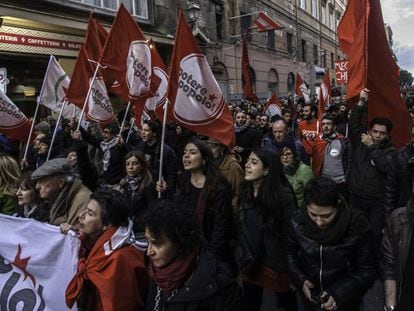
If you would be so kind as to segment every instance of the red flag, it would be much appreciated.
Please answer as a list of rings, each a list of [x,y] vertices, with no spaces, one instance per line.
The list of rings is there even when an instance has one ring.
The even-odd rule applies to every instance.
[[[101,65],[108,67],[103,71],[106,83],[111,85],[111,91],[127,101],[131,100],[139,100],[143,104],[145,100],[150,94],[151,83],[160,82],[157,78],[152,79],[153,75],[152,67],[151,50],[149,45],[143,33],[134,19],[126,9],[122,3],[121,3],[107,39],[105,43],[100,61]]]
[[[112,105],[108,96],[106,87],[101,74],[102,70],[98,69],[96,79],[92,81],[102,50],[105,41],[107,37],[107,31],[93,18],[91,13],[89,18],[87,31],[85,41],[79,52],[67,94],[68,101],[74,104],[82,109],[90,87],[91,89],[85,109],[87,117],[92,120],[99,123],[108,123],[112,121],[114,116]]]
[[[284,28],[264,13],[260,12],[257,17],[255,21],[253,23],[254,27],[249,28],[251,29],[258,29],[258,32],[283,29]]]
[[[393,143],[398,147],[410,141],[410,128],[411,122],[408,110],[401,97],[399,85],[399,69],[391,53],[386,37],[380,4],[380,0],[350,0],[344,15],[338,27],[338,34],[341,50],[349,56],[348,71],[347,100],[360,95],[360,91],[366,87],[371,91],[368,106],[368,121],[380,116],[389,118],[395,127],[392,133]]]
[[[300,97],[303,97],[305,101],[306,102],[310,102],[309,92],[308,88],[300,75],[297,72],[296,77],[295,94]]]
[[[89,87],[90,78],[93,76],[102,51],[102,48],[107,36],[107,31],[90,15],[85,40],[83,45],[79,52],[75,66],[67,92],[67,97],[69,102],[74,104],[82,110],[84,103]],[[92,62],[88,61],[92,59]]]
[[[329,103],[330,99],[330,90],[331,92],[330,79],[329,70],[327,69],[324,71],[326,72],[324,76],[323,80],[320,86],[319,94],[318,113],[318,133],[321,129],[321,124],[322,118],[325,113],[326,109],[326,107]]]
[[[21,141],[22,143],[26,143],[28,139],[30,132],[31,126],[31,122],[27,118],[13,102],[9,99],[7,95],[0,90],[0,132],[11,138]]]
[[[243,42],[242,55],[242,82],[243,92],[246,99],[251,101],[254,102],[259,102],[259,100],[255,93],[254,93],[251,79],[249,74],[250,70],[249,62],[249,58],[247,42],[247,36],[244,36]]]
[[[273,92],[271,97],[268,99],[267,104],[264,110],[264,113],[270,114],[272,116],[277,115],[281,115],[281,106],[277,96],[275,92]]]
[[[145,103],[145,108],[148,113],[154,113],[157,119],[162,122],[163,120],[163,107],[166,100],[166,95],[168,83],[168,79],[167,68],[157,50],[155,43],[151,41],[150,45],[151,49],[152,56],[153,62],[153,70],[155,75],[160,79],[160,83],[153,96],[147,99]],[[167,119],[169,121],[174,121],[173,112],[169,108]]]
[[[207,136],[215,138],[224,144],[229,147],[233,147],[235,143],[235,137],[233,125],[233,120],[220,88],[203,53],[198,46],[186,21],[183,13],[181,10],[175,38],[176,38],[170,68],[170,77],[167,92],[167,97],[173,108],[175,118],[178,123],[191,130]]]

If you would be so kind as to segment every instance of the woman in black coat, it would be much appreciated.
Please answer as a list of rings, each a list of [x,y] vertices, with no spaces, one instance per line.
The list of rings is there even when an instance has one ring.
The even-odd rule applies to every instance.
[[[119,190],[124,194],[126,199],[129,204],[129,216],[134,220],[134,231],[143,233],[144,229],[141,223],[142,217],[152,202],[156,197],[155,184],[151,173],[145,160],[145,156],[141,151],[134,150],[127,153],[124,159],[126,175],[119,183]]]
[[[145,218],[145,236],[148,242],[147,257],[147,265],[151,279],[147,298],[146,311],[226,311],[245,310],[241,304],[241,289],[228,267],[217,260],[206,245],[201,239],[195,211],[179,206],[174,202],[162,201],[149,211]]]
[[[239,243],[245,238],[249,243],[256,259],[253,263],[251,262],[246,266],[239,262],[242,273],[244,292],[244,302],[250,311],[260,310],[262,299],[263,288],[269,289],[276,293],[280,305],[286,310],[296,311],[296,299],[294,294],[291,290],[286,257],[287,230],[291,214],[297,208],[295,195],[282,170],[282,166],[276,153],[259,147],[250,153],[245,166],[245,180],[242,184],[239,197],[240,229],[241,229]]]

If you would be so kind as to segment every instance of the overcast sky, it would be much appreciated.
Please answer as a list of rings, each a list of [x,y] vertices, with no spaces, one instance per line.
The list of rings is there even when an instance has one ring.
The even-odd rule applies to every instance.
[[[389,24],[393,30],[394,50],[398,59],[398,64],[401,69],[409,70],[414,76],[414,0],[381,0],[384,22]]]

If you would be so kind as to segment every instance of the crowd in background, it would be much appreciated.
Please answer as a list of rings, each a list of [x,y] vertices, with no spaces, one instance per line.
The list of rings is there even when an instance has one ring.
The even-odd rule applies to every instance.
[[[384,283],[384,310],[409,310],[414,302],[410,292],[414,278],[414,244],[413,240],[414,210],[413,186],[414,166],[414,127],[410,127],[413,141],[397,150],[391,142],[393,123],[385,116],[376,118],[366,125],[364,114],[369,98],[369,90],[362,90],[359,101],[351,110],[338,89],[334,89],[324,116],[318,122],[317,97],[307,103],[290,97],[281,99],[281,114],[270,116],[264,110],[266,104],[246,102],[228,104],[233,116],[236,145],[230,149],[215,138],[200,136],[177,124],[167,124],[165,131],[165,143],[161,142],[162,125],[156,120],[147,117],[137,126],[127,121],[121,131],[118,121],[100,126],[91,122],[87,129],[76,130],[77,120],[64,120],[59,125],[51,115],[35,123],[33,140],[26,158],[22,157],[22,146],[0,134],[0,213],[33,219],[59,226],[64,234],[73,229],[81,239],[80,264],[82,268],[66,289],[68,307],[76,303],[85,310],[260,310],[264,289],[275,293],[279,309],[288,310],[363,310],[363,297],[377,278]],[[114,236],[122,241],[106,256],[100,255],[99,248]],[[405,87],[402,91],[414,121],[413,88]],[[51,139],[55,126],[58,134],[52,146]],[[161,148],[163,152],[161,176],[159,180]],[[117,116],[122,121],[124,111]]]

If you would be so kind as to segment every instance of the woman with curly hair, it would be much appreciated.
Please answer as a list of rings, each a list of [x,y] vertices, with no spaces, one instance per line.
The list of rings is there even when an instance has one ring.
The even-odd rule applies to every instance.
[[[149,275],[151,279],[146,304],[146,311],[159,310],[167,311],[174,310],[212,311],[217,310],[244,310],[241,304],[241,289],[226,265],[216,259],[202,240],[197,222],[195,211],[181,207],[173,201],[160,201],[157,205],[150,209],[145,218],[145,235],[148,242],[147,254]]]
[[[235,266],[235,263],[232,251],[230,247],[230,241],[233,236],[233,221],[231,195],[231,187],[220,172],[216,164],[212,153],[206,142],[199,139],[193,139],[185,146],[182,160],[183,162],[184,172],[179,184],[179,190],[178,197],[183,205],[195,211],[201,231],[204,237],[210,245],[215,256],[226,262]]]
[[[283,173],[282,166],[276,153],[259,147],[250,153],[245,168],[245,180],[242,184],[239,199],[239,206],[241,235],[246,238],[255,257],[255,261],[246,266],[239,265],[242,272],[244,295],[244,301],[249,311],[256,311],[260,310],[262,299],[263,289],[267,288],[275,293],[281,306],[288,311],[296,311],[296,299],[294,294],[291,290],[286,257],[287,233],[291,214],[297,207],[295,195],[291,186]]]
[[[0,154],[0,213],[8,214],[11,215],[15,213],[18,206],[17,195],[16,197],[17,187],[17,182],[21,174],[20,168],[18,162],[12,157],[8,155],[4,154]]]
[[[151,203],[156,197],[155,184],[150,170],[146,162],[144,154],[137,150],[132,150],[126,154],[124,159],[126,176],[120,181],[119,189],[124,195],[129,204],[129,215],[134,221],[134,230],[137,232],[143,232],[144,228],[140,225],[140,221],[145,210],[149,207]]]

